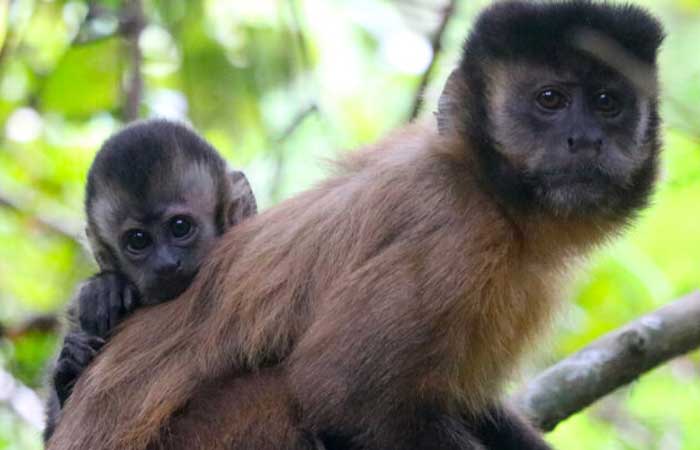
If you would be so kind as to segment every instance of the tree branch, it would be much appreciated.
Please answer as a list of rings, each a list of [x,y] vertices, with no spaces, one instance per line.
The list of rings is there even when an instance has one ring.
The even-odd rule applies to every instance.
[[[700,347],[700,290],[638,319],[602,337],[578,352],[556,364],[531,380],[515,398],[515,403],[537,426],[546,431],[550,431],[560,422],[616,389],[636,379],[647,371],[675,357]]]
[[[444,8],[440,22],[430,41],[432,52],[430,63],[424,72],[421,78],[415,94],[412,108],[410,116],[411,121],[417,117],[421,110],[423,104],[425,92],[432,76],[437,59],[442,49],[442,39],[450,20],[453,15],[456,8],[456,0],[449,0],[449,2]]]
[[[278,200],[282,186],[284,176],[283,172],[285,163],[284,153],[281,148],[284,142],[303,124],[306,119],[313,114],[318,113],[318,109],[317,104],[313,103],[301,110],[293,117],[291,122],[282,132],[280,136],[276,138],[271,146],[274,154],[274,166],[275,168],[270,189],[270,195],[273,200]]]
[[[128,85],[126,91],[126,98],[123,115],[125,121],[128,122],[135,120],[139,117],[139,111],[143,93],[143,81],[142,68],[143,56],[139,44],[139,40],[141,33],[145,27],[146,21],[141,0],[126,0],[119,28],[121,33],[127,41],[129,49],[131,62],[131,71]]]
[[[315,98],[315,87],[314,74],[310,56],[309,46],[302,20],[300,9],[296,0],[287,0],[287,5],[291,18],[291,26],[295,39],[296,54],[298,55],[298,62],[294,58],[290,60],[296,63],[296,71],[303,81],[304,89],[309,91],[307,95],[310,99],[308,106],[301,109],[293,116],[289,125],[283,130],[279,136],[272,138],[270,146],[274,160],[274,171],[270,188],[270,198],[275,201],[279,200],[280,193],[284,179],[285,157],[283,146],[284,142],[291,137],[307,118],[314,114],[320,115],[319,105]]]
[[[30,334],[35,333],[47,334],[56,332],[61,328],[61,323],[57,315],[51,314],[42,314],[31,317],[17,325],[7,327],[0,323],[0,338],[5,338],[11,341],[16,341]]]
[[[300,11],[296,1],[294,0],[288,0],[288,4],[291,15],[297,45],[300,59],[300,65],[303,71],[309,74],[312,72],[311,62],[309,52],[309,47],[302,23]]]
[[[47,217],[36,214],[29,213],[19,206],[17,201],[1,193],[0,194],[0,206],[21,215],[26,215],[30,216],[33,222],[46,231],[63,237],[73,241],[82,248],[80,231],[80,227],[73,224],[63,223]]]

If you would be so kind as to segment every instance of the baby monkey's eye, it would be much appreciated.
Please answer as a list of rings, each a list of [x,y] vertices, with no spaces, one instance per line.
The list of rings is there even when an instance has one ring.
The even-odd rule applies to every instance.
[[[620,111],[620,104],[616,97],[609,92],[605,91],[601,91],[595,95],[595,108],[602,113],[606,115],[611,116],[617,115]]]
[[[554,111],[565,108],[568,104],[568,99],[565,94],[553,88],[545,88],[538,93],[536,97],[536,101],[539,106],[545,110]]]
[[[127,249],[133,252],[139,252],[149,247],[152,243],[152,238],[146,231],[138,229],[128,230],[125,234],[125,241]]]
[[[189,217],[183,216],[175,216],[170,220],[169,224],[170,230],[172,234],[175,238],[182,238],[188,235],[191,231],[193,227],[192,221]]]

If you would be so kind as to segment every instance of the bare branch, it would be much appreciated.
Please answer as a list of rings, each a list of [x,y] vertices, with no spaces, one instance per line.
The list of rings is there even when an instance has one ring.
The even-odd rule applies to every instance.
[[[145,27],[146,21],[141,0],[126,0],[120,23],[120,33],[127,39],[129,48],[131,63],[131,71],[128,85],[126,91],[126,100],[123,115],[126,122],[133,121],[139,117],[139,111],[143,93],[143,81],[142,68],[143,56],[139,44],[139,39],[142,31]]]
[[[276,139],[279,144],[289,138],[299,128],[306,118],[318,111],[318,108],[316,104],[312,104],[300,111],[294,116],[291,122],[278,138]]]
[[[20,207],[18,201],[4,194],[0,193],[0,206],[21,215],[26,215],[30,217],[34,223],[46,231],[63,237],[73,241],[78,245],[82,247],[81,241],[80,228],[78,225],[61,222],[45,216],[29,212]]]
[[[0,324],[0,338],[6,338],[12,341],[20,339],[28,335],[28,334],[37,333],[45,334],[57,332],[61,326],[60,321],[56,315],[50,314],[41,314],[30,318],[15,326],[7,327]]]
[[[271,138],[271,150],[274,160],[274,173],[269,192],[272,199],[278,201],[284,177],[285,159],[283,148],[284,141],[294,134],[307,118],[314,114],[319,114],[319,104],[314,98],[316,89],[308,42],[303,25],[299,6],[296,0],[287,0],[286,4],[290,13],[292,26],[295,39],[296,54],[299,60],[292,59],[296,64],[295,70],[301,78],[310,99],[308,106],[298,111],[294,116],[289,124],[278,137]]]
[[[301,66],[304,71],[311,72],[311,63],[309,53],[309,47],[302,23],[301,16],[296,0],[288,0],[288,4],[292,19],[292,22],[295,29],[296,44],[298,48],[300,58]]]
[[[271,185],[270,192],[271,199],[278,200],[283,180],[283,171],[285,162],[284,153],[281,148],[283,144],[303,123],[309,116],[318,112],[317,104],[313,103],[295,115],[290,123],[283,131],[278,138],[275,139],[272,145],[272,149],[274,156],[274,165],[275,169]]]
[[[425,92],[432,76],[437,59],[442,49],[442,42],[443,36],[452,17],[456,8],[456,0],[449,0],[449,2],[444,8],[440,22],[430,41],[432,52],[430,63],[422,76],[415,94],[412,108],[410,116],[410,120],[414,120],[420,112],[423,104]]]
[[[515,403],[538,427],[549,432],[560,422],[616,389],[636,379],[649,370],[675,357],[700,347],[700,292],[695,292],[602,337],[580,351],[549,368],[529,382],[515,398]]]

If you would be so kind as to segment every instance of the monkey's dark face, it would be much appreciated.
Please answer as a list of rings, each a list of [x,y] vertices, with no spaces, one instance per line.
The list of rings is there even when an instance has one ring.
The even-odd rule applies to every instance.
[[[213,183],[210,178],[200,177],[198,183],[183,183],[182,189],[169,191],[161,185],[151,193],[144,194],[142,198],[133,198],[125,192],[113,186],[105,194],[104,200],[96,202],[93,212],[98,233],[114,255],[118,269],[126,275],[137,287],[145,304],[154,304],[177,297],[190,285],[204,258],[214,243],[218,235],[216,219],[217,215],[217,205]]]
[[[159,213],[151,214],[145,217],[130,217],[123,223],[116,243],[123,272],[134,281],[142,295],[142,299],[147,303],[156,303],[176,297],[187,288],[196,274],[204,257],[211,247],[216,237],[216,227],[213,220],[214,211],[208,212],[198,211],[185,204],[172,203]]]
[[[626,190],[633,185],[640,172],[646,169],[654,151],[649,139],[653,98],[635,87],[625,78],[602,66],[581,61],[576,71],[555,70],[522,62],[494,67],[488,86],[488,111],[493,150],[499,154],[512,173],[503,172],[500,176],[516,176],[530,192],[531,200],[541,207],[559,215],[615,212],[628,200]]]
[[[465,137],[477,151],[476,155],[483,173],[483,182],[504,204],[514,209],[543,211],[559,215],[601,215],[624,220],[646,203],[654,182],[659,148],[657,98],[657,53],[665,35],[660,23],[644,9],[632,5],[578,0],[544,2],[513,0],[495,2],[479,15],[465,44],[459,67],[452,74],[439,103],[438,126],[441,133]]]

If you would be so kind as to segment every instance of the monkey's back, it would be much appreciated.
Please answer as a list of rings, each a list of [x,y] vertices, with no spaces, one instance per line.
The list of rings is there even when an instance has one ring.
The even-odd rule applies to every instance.
[[[546,314],[550,297],[545,285],[552,280],[543,274],[526,281],[531,268],[521,257],[522,245],[516,228],[478,183],[469,148],[439,138],[434,131],[415,126],[342,160],[338,176],[247,221],[227,232],[187,292],[177,300],[137,312],[122,328],[76,388],[54,440],[71,435],[72,444],[64,448],[84,449],[93,448],[144,448],[171,416],[203,392],[200,387],[219,377],[265,365],[281,364],[288,373],[287,381],[311,428],[331,427],[351,416],[358,429],[370,425],[373,416],[389,417],[417,401],[474,411],[491,397]]]

